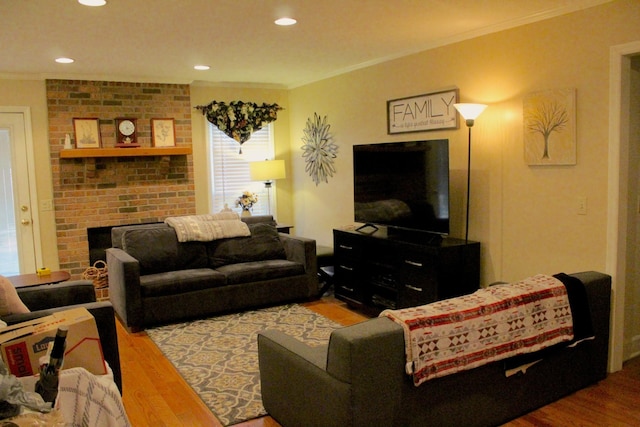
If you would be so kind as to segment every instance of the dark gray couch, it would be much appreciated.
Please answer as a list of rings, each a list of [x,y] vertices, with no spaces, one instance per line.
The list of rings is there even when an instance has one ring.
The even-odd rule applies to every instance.
[[[258,335],[262,401],[267,412],[284,427],[305,426],[339,427],[356,426],[497,426],[605,378],[607,372],[611,283],[611,277],[594,271],[572,274],[585,284],[595,339],[583,342],[572,348],[564,347],[545,355],[542,361],[530,367],[525,374],[508,377],[504,374],[504,361],[494,362],[478,368],[431,380],[417,387],[405,372],[405,347],[402,327],[385,317],[377,318],[333,331],[328,346],[312,348],[278,331],[269,330]]]
[[[94,316],[105,359],[113,371],[114,381],[122,392],[121,368],[120,364],[118,342],[114,311],[111,303],[107,301],[103,302],[97,302],[93,283],[87,280],[66,281],[57,284],[18,288],[17,292],[21,300],[31,311],[30,313],[6,315],[1,318],[8,324],[15,324],[49,315],[57,311],[65,310],[81,306],[86,308]]]
[[[174,229],[163,223],[116,227],[112,229],[112,248],[106,249],[109,272],[109,296],[117,314],[129,330],[139,330],[145,327],[284,302],[306,299],[315,295],[318,289],[317,264],[314,240],[277,232],[271,215],[242,219],[250,225],[251,237],[240,237],[203,242],[178,242]]]

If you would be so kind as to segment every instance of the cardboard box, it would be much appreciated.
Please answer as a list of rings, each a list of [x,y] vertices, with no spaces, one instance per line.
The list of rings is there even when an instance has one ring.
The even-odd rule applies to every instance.
[[[85,307],[80,307],[55,313],[51,315],[7,327],[0,329],[0,352],[3,360],[11,373],[18,377],[39,374],[39,361],[41,357],[46,355],[50,343],[54,340],[59,325],[67,325],[69,328],[66,340],[66,345],[63,368],[83,367],[93,374],[104,375],[107,371],[100,340],[94,318]]]

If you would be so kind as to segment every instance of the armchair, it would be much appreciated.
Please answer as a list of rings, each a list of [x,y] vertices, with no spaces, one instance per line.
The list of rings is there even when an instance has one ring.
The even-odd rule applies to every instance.
[[[113,372],[114,380],[120,391],[122,391],[121,371],[114,311],[110,302],[97,302],[93,282],[86,280],[77,280],[48,285],[43,285],[16,289],[21,301],[32,311],[28,313],[6,315],[0,318],[8,324],[14,324],[48,315],[54,312],[69,309],[79,305],[83,306],[94,316],[102,346],[104,357]]]

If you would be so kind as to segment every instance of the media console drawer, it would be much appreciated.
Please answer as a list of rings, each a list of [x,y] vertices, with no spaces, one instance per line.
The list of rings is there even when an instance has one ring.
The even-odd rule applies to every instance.
[[[380,227],[376,232],[367,234],[361,233],[354,229],[334,229],[335,296],[350,304],[379,311],[386,308],[401,308],[425,304],[438,300],[473,292],[479,288],[480,243],[451,238],[421,240],[422,236],[415,233],[400,235],[390,235],[385,227]]]

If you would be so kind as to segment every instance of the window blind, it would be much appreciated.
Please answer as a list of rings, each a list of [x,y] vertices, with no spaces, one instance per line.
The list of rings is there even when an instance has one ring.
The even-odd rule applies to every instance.
[[[275,181],[268,193],[265,187],[264,182],[255,182],[250,180],[249,163],[255,161],[260,161],[273,158],[274,150],[272,126],[270,124],[253,133],[250,139],[242,145],[242,154],[239,153],[240,144],[226,135],[213,124],[208,123],[209,145],[209,155],[210,177],[212,193],[212,212],[218,212],[227,207],[239,213],[241,209],[235,206],[235,201],[245,191],[250,191],[257,194],[258,201],[251,210],[253,215],[267,215],[270,204],[272,213],[275,212]],[[268,194],[272,197],[269,204],[268,200]]]

